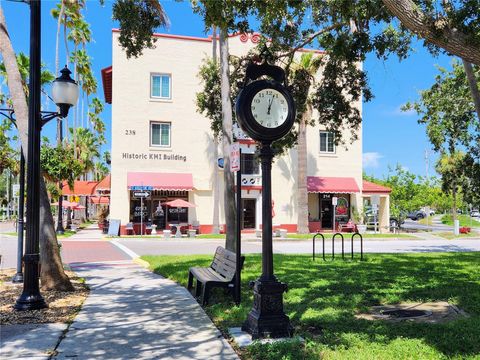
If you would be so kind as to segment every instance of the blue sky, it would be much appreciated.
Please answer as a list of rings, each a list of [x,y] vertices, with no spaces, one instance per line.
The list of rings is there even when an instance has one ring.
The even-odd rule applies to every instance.
[[[414,51],[408,59],[400,63],[394,58],[382,62],[371,55],[364,64],[364,69],[369,73],[370,85],[376,98],[363,106],[363,136],[364,170],[370,175],[381,177],[388,173],[388,167],[399,163],[410,171],[423,176],[426,172],[425,159],[425,150],[429,155],[429,175],[434,174],[433,166],[436,156],[432,151],[426,136],[424,126],[417,125],[417,117],[415,113],[402,113],[399,108],[406,102],[415,100],[419,91],[430,87],[437,72],[435,64],[450,67],[451,58],[444,56],[435,58],[425,51],[421,42],[416,42]],[[103,99],[103,91],[101,81],[101,69],[111,65],[111,29],[119,26],[111,18],[111,1],[105,0],[105,6],[100,6],[98,0],[88,0],[85,15],[91,26],[94,42],[88,45],[88,51],[93,59],[93,69],[99,83],[98,96]],[[183,35],[204,36],[204,27],[200,17],[192,13],[189,2],[161,1],[170,19],[171,24],[169,29],[161,29],[160,32]],[[2,1],[2,5],[15,51],[22,51],[28,54],[29,40],[29,7],[23,3]],[[42,1],[42,60],[52,72],[55,67],[55,46],[56,22],[49,13],[58,1]],[[111,109],[107,103],[103,116],[107,126],[107,135],[108,143],[103,147],[108,150],[110,141]],[[46,126],[43,135],[53,137],[55,129],[53,122]],[[65,50],[61,42],[60,56],[62,67],[65,62]],[[44,109],[53,110],[54,105],[44,100]]]

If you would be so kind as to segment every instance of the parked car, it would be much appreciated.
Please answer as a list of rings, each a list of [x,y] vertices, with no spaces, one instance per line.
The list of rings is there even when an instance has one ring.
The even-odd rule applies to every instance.
[[[471,211],[470,215],[471,217],[475,217],[480,218],[480,212],[478,210],[475,210]]]
[[[412,220],[416,221],[422,219],[426,217],[426,213],[424,211],[420,210],[416,211],[415,211],[408,213],[406,217]]]
[[[366,218],[366,223],[368,227],[374,227],[376,222],[377,224],[377,229],[378,227],[378,216],[375,223],[375,218],[373,212],[371,208],[366,208],[365,212]],[[394,216],[390,216],[389,224],[391,228],[397,228],[402,224],[404,223],[405,218],[404,218],[401,213],[400,216],[396,217]]]

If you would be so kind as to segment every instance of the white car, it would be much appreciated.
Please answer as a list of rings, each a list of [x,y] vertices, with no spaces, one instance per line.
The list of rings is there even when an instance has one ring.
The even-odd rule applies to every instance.
[[[471,217],[480,218],[480,212],[478,211],[472,211],[470,214]]]

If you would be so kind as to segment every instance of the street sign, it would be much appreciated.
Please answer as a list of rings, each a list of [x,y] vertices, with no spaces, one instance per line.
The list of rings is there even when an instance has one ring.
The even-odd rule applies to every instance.
[[[337,204],[338,198],[336,197],[332,197],[332,205],[337,206]]]
[[[239,144],[240,143],[236,142],[230,145],[230,170],[231,172],[235,172],[240,170],[240,149]]]
[[[153,190],[153,186],[132,186],[131,185],[130,190],[135,191],[141,191],[145,190],[149,191]]]
[[[13,184],[12,187],[13,196],[14,198],[18,198],[19,196],[20,189],[20,185],[18,184]]]
[[[222,157],[223,158],[218,158],[217,161],[218,166],[220,169],[224,169],[224,158]]]
[[[133,196],[137,198],[146,198],[150,197],[151,193],[148,191],[135,191],[137,192],[133,192]]]

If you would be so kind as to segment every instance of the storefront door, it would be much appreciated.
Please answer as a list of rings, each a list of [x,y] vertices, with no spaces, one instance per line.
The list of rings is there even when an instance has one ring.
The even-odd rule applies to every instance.
[[[242,229],[254,229],[256,225],[255,221],[256,217],[256,211],[255,213],[256,203],[256,199],[242,199],[243,208],[242,225]]]
[[[321,228],[324,229],[332,229],[333,216],[333,212],[332,197],[330,194],[320,194],[320,202],[321,224]]]

